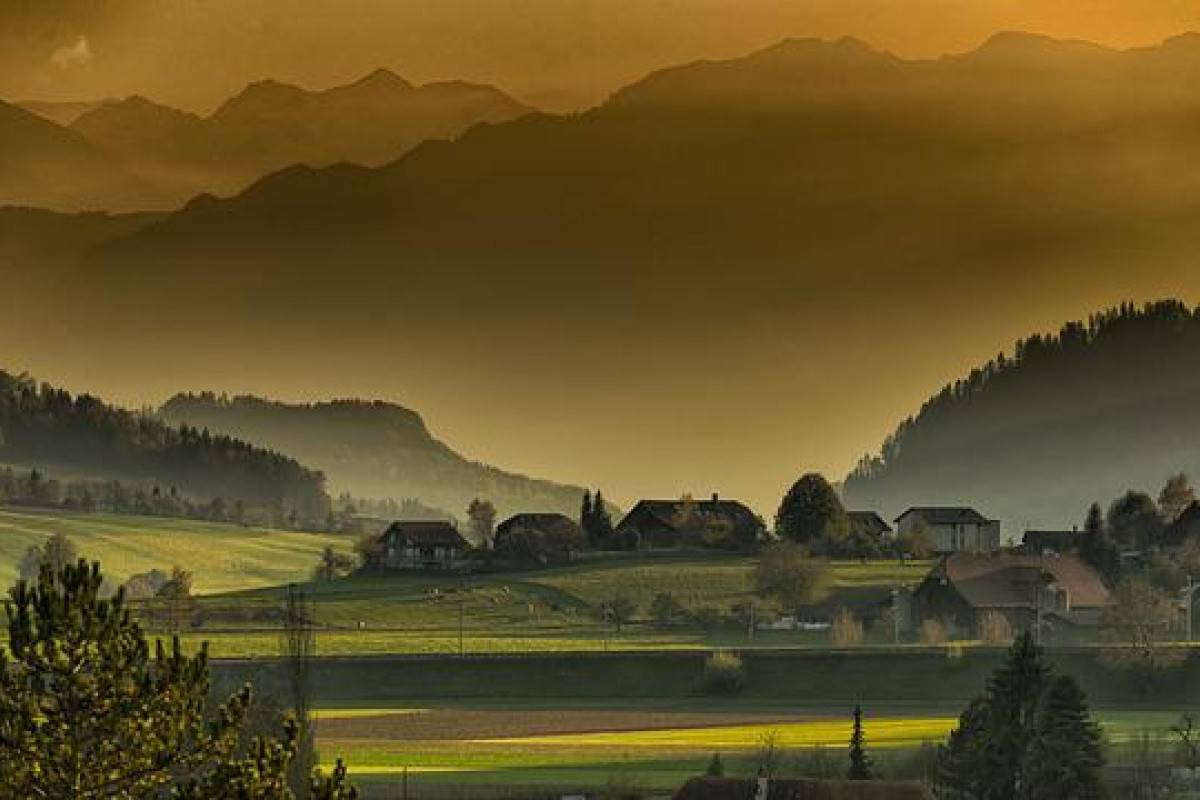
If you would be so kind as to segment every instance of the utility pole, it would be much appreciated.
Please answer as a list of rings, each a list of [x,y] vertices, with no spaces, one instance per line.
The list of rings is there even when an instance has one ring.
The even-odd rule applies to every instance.
[[[460,578],[459,593],[458,648],[460,657],[464,656],[464,628],[465,578]]]

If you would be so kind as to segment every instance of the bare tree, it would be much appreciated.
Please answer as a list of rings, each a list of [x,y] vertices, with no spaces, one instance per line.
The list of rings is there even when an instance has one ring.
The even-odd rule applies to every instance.
[[[489,549],[492,542],[497,514],[495,506],[489,501],[476,498],[469,503],[467,510],[470,532],[477,546],[484,550]]]

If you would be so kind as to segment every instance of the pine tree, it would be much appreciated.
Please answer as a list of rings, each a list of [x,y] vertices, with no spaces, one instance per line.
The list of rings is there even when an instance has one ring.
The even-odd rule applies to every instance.
[[[712,777],[723,777],[725,772],[724,764],[719,752],[715,752],[706,769],[706,775]]]
[[[594,496],[592,516],[593,524],[592,534],[595,547],[602,547],[611,540],[613,533],[613,525],[612,520],[601,492],[597,490]]]
[[[1099,727],[1090,715],[1084,693],[1072,678],[1063,675],[1053,681],[1042,702],[1028,749],[1020,796],[1024,800],[1097,800],[1104,795],[1102,772],[1106,762],[1103,736]]]
[[[1102,575],[1110,585],[1115,584],[1120,578],[1120,556],[1119,549],[1108,533],[1103,512],[1099,504],[1093,503],[1088,512],[1080,542],[1079,555],[1082,560]]]
[[[1036,644],[1032,633],[1026,630],[1014,643],[1005,662],[990,678],[985,699],[986,756],[980,766],[984,790],[980,800],[1009,800],[1017,796],[1017,787],[1022,783],[1022,771],[1040,700],[1049,683],[1050,671],[1045,661],[1042,648]]]
[[[35,584],[19,581],[6,604],[10,654],[0,653],[0,800],[110,798],[168,797],[183,800],[290,800],[293,796],[286,786],[287,769],[296,751],[296,726],[290,722],[282,742],[258,741],[244,759],[234,754],[251,699],[248,687],[230,697],[209,722],[206,711],[209,677],[206,649],[194,657],[185,656],[176,638],[168,654],[159,640],[152,657],[148,641],[125,605],[123,589],[110,599],[101,599],[102,576],[98,565],[81,561],[56,572],[44,565]],[[345,772],[340,766],[330,779],[311,779],[308,794],[314,800],[352,800],[357,794],[344,784]]]
[[[963,712],[955,729],[951,732],[947,744],[939,747],[936,770],[938,797],[944,800],[974,800],[982,796],[978,766],[982,760],[985,743],[984,717],[985,711],[982,698],[976,698]]]
[[[855,781],[865,781],[874,779],[873,767],[865,748],[865,736],[862,723],[863,719],[861,705],[856,705],[854,711],[854,720],[849,753],[850,766],[847,775],[848,780]]]

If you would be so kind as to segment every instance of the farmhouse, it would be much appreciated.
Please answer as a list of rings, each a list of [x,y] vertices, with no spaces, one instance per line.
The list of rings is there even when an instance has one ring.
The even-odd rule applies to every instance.
[[[740,502],[721,499],[717,494],[713,494],[710,500],[698,501],[685,497],[679,500],[643,500],[637,503],[616,527],[618,537],[637,543],[637,547],[649,549],[670,548],[686,545],[698,545],[733,549],[753,545],[766,532],[763,523],[750,509]]]
[[[890,536],[895,530],[875,511],[849,511],[848,515],[852,531],[863,534],[877,541],[882,540]]]
[[[939,555],[962,552],[975,553],[991,553],[1000,548],[1000,522],[986,518],[973,508],[965,507],[915,507],[907,510],[895,520],[899,535],[907,538],[916,535],[924,536],[931,551]]]
[[[544,564],[548,563],[570,561],[574,553],[582,548],[585,539],[581,526],[574,520],[560,513],[519,513],[498,524],[494,537],[494,549],[499,553]]]
[[[1044,556],[960,553],[944,557],[919,586],[913,597],[914,616],[918,624],[926,620],[936,620],[947,625],[951,633],[979,635],[986,614],[999,614],[1005,619],[1013,631],[1034,628],[1040,619],[1043,631],[1068,639],[1082,631],[1099,625],[1103,613],[1112,603],[1111,596],[1098,575],[1075,556]]]
[[[471,547],[451,523],[440,521],[396,521],[382,535],[385,566],[389,569],[450,569],[462,565]]]
[[[674,796],[674,800],[932,800],[933,796],[922,783],[908,781],[826,781],[802,779],[768,779],[709,777],[698,777],[688,780]]]

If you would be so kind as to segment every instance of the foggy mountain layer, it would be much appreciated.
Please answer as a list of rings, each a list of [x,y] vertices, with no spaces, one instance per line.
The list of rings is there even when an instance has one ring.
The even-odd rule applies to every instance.
[[[312,404],[288,404],[247,396],[225,399],[209,394],[177,394],[159,410],[159,416],[173,425],[185,424],[248,440],[294,455],[304,463],[315,465],[328,477],[334,494],[345,491],[364,498],[416,499],[465,519],[466,506],[475,498],[490,500],[504,516],[524,511],[554,511],[577,517],[584,489],[525,477],[466,459],[433,436],[418,413],[393,404],[347,400]]]
[[[886,440],[878,454],[864,460],[845,481],[844,492],[850,506],[885,509],[892,517],[912,505],[973,505],[1004,523],[1006,534],[1019,538],[1025,524],[1082,527],[1088,506],[1096,500],[1104,506],[1131,488],[1156,496],[1169,477],[1181,471],[1200,478],[1200,311],[1170,300],[1139,308],[1129,305],[1092,315],[1088,320],[1067,323],[1056,334],[1025,337],[1014,349],[940,390]]]
[[[384,166],[291,167],[228,199],[198,198],[179,211],[90,247],[55,298],[67,331],[87,331],[86,342],[50,367],[57,374],[83,374],[90,341],[109,358],[159,364],[138,391],[183,385],[185,367],[209,385],[276,394],[282,380],[293,395],[328,396],[331,371],[349,395],[406,398],[450,421],[450,433],[492,461],[612,488],[615,500],[718,490],[769,511],[798,472],[815,467],[840,475],[929,391],[1019,336],[1120,301],[1200,295],[1200,174],[1191,168],[1200,153],[1200,36],[1181,36],[1156,47],[1125,51],[1009,33],[966,55],[907,62],[853,41],[791,40],[738,60],[689,64],[650,75],[590,112],[568,116],[528,115],[504,124],[475,127],[453,142],[426,143]]]

